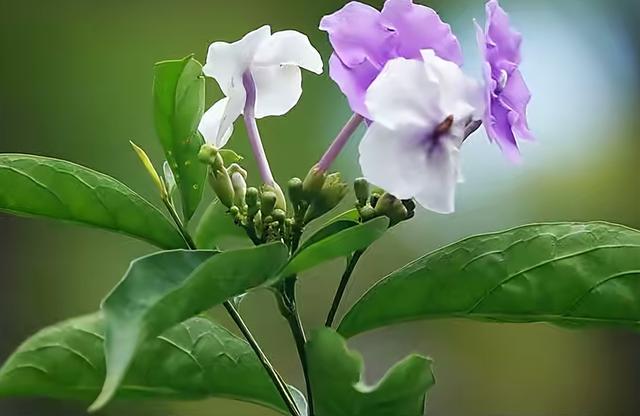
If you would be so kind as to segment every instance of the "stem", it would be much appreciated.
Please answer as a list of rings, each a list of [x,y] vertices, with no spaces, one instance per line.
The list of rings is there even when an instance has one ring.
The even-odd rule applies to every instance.
[[[251,346],[255,353],[258,357],[273,383],[276,386],[290,413],[295,416],[301,416],[293,399],[283,380],[259,346],[257,342],[243,320],[236,308],[228,301],[223,304],[228,313],[242,333],[245,338]]]
[[[279,299],[281,312],[288,323],[295,342],[298,354],[303,371],[308,401],[309,411],[308,416],[315,416],[311,383],[308,370],[308,363],[306,351],[306,343],[307,341],[303,326],[296,306],[295,287],[298,276],[294,275],[285,279],[280,289],[280,295]]]
[[[360,258],[365,250],[359,250],[354,252],[347,263],[347,266],[343,274],[337,290],[335,295],[325,323],[326,328],[332,326],[337,312],[351,276]]]
[[[240,314],[230,301],[226,300],[223,304],[228,313],[243,335],[259,359],[272,381],[292,416],[301,416],[293,398],[284,381],[262,350],[258,343],[244,322]],[[188,246],[192,250],[196,250],[197,248],[190,235],[183,224],[173,205],[167,199],[163,198],[163,201]]]
[[[192,251],[196,247],[195,243],[189,233],[184,226],[182,221],[174,206],[168,198],[161,198],[170,215],[177,227],[181,235],[189,247]]]
[[[260,175],[263,182],[268,185],[274,185],[275,183],[261,139],[255,117],[256,91],[255,82],[249,70],[243,74],[243,83],[246,93],[246,98],[244,110],[244,120],[250,144],[259,169]]]
[[[361,115],[354,113],[331,144],[318,163],[318,170],[325,173],[330,167],[361,123],[364,119]]]

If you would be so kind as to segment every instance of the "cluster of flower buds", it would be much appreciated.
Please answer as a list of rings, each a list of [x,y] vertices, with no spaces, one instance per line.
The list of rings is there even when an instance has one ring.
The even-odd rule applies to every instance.
[[[391,227],[403,221],[414,218],[416,205],[412,199],[407,199],[401,200],[389,193],[377,188],[371,191],[370,186],[367,180],[363,178],[357,178],[354,183],[354,187],[356,198],[356,207],[359,213],[361,219],[365,222],[373,218],[384,216],[389,217]]]
[[[294,181],[296,185],[301,184],[300,200],[298,201],[299,207],[299,212],[303,220],[304,225],[328,212],[339,204],[348,192],[348,185],[342,181],[340,173],[334,173],[328,174],[317,167],[313,167],[302,182],[298,179]],[[299,192],[295,189],[294,193]]]

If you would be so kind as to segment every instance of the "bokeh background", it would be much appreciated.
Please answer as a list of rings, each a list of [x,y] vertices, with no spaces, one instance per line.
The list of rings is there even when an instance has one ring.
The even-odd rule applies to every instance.
[[[523,146],[524,164],[511,166],[479,132],[464,147],[465,184],[459,187],[458,212],[446,217],[420,210],[414,221],[395,228],[372,248],[356,272],[346,300],[350,305],[372,282],[419,255],[469,234],[496,230],[530,222],[560,220],[606,220],[640,228],[639,136],[640,86],[640,3],[636,0],[502,0],[516,26],[525,34],[523,71],[534,93],[529,120],[539,141]],[[292,28],[307,33],[326,60],[331,52],[326,36],[316,29],[320,18],[347,3],[343,0],[134,0],[0,0],[0,152],[27,152],[72,160],[112,175],[154,201],[154,191],[127,143],[130,138],[147,148],[159,165],[162,159],[153,128],[151,102],[152,65],[158,61],[194,53],[203,61],[207,46],[214,40],[233,40],[267,22],[277,30]],[[438,383],[430,397],[428,413],[435,416],[630,416],[640,414],[640,336],[629,332],[600,330],[572,331],[541,325],[499,325],[453,320],[402,325],[359,336],[350,343],[365,356],[367,381],[374,382],[394,362],[412,351],[433,356]],[[104,294],[119,280],[131,259],[154,250],[149,245],[105,232],[41,220],[13,218],[0,213],[0,360],[4,360],[20,342],[41,327],[95,310]],[[348,104],[328,77],[306,74],[302,101],[287,116],[262,120],[259,124],[278,180],[304,175],[349,116]],[[256,293],[243,304],[242,313],[277,366],[298,386],[303,386],[292,342],[269,293]],[[100,413],[105,416],[276,415],[256,406],[221,400],[192,403],[118,403]],[[302,315],[308,329],[321,325],[343,262],[337,261],[310,271],[301,281]],[[478,73],[472,18],[484,19],[482,0],[451,0],[426,3],[439,10],[462,40],[469,73]],[[84,416],[84,404],[36,400],[0,400],[1,416]],[[358,176],[356,139],[335,165],[350,179]],[[239,127],[231,143],[234,149],[250,157],[243,129]],[[216,84],[208,83],[209,102],[221,96]],[[212,312],[220,321],[229,323],[220,311]],[[251,156],[246,163],[257,181]],[[378,7],[383,1],[366,1]]]

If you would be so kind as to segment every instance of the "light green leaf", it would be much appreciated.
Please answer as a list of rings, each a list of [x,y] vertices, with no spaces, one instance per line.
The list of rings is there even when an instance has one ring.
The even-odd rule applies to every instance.
[[[196,228],[194,237],[197,247],[204,248],[216,248],[220,243],[221,239],[232,236],[245,239],[250,243],[246,233],[243,228],[235,224],[232,218],[228,213],[228,209],[217,199],[211,203],[202,216]]]
[[[636,329],[640,328],[640,232],[622,226],[603,223],[558,223],[529,225],[502,232],[471,237],[429,254],[394,272],[379,282],[363,296],[347,314],[338,329],[344,336],[352,336],[361,332],[400,322],[424,319],[449,318],[467,318],[500,322],[545,322],[565,326],[618,326]]]
[[[210,251],[188,251],[180,250],[156,253],[134,261],[118,286],[108,295],[103,304],[106,322],[106,332],[105,353],[107,365],[107,374],[102,392],[90,410],[97,410],[106,404],[115,393],[141,344],[180,322],[201,312],[252,289],[273,284],[278,271],[287,260],[287,248],[281,243],[272,243],[266,245],[216,254]]]
[[[117,392],[117,399],[130,399],[199,400],[211,397],[221,397],[260,404],[287,414],[285,406],[259,361],[248,344],[217,324],[202,318],[192,318],[145,342]],[[90,401],[99,393],[105,376],[104,339],[104,323],[101,312],[91,315],[72,319],[42,330],[23,343],[0,369],[0,397],[44,397],[58,399]]]
[[[165,249],[183,248],[186,244],[179,233],[160,211],[125,185],[106,175],[70,162],[38,156],[17,154],[0,154],[0,211],[21,215],[45,217],[93,226],[130,235],[144,240]]]
[[[155,66],[155,72],[153,88],[155,125],[157,133],[163,146],[166,158],[172,171],[181,194],[184,217],[189,220],[197,208],[202,197],[204,184],[206,176],[206,165],[200,163],[197,157],[200,148],[204,142],[197,130],[198,125],[203,115],[205,102],[205,82],[202,72],[202,65],[191,56],[180,60],[159,62]]]
[[[381,237],[388,228],[389,222],[386,217],[379,217],[365,223],[359,224],[349,220],[342,220],[329,224],[318,231],[303,243],[280,274],[287,276],[309,269],[326,261],[336,258],[345,257],[357,250],[365,248]]]
[[[307,345],[308,364],[316,416],[423,416],[427,391],[435,382],[431,369],[431,361],[427,358],[417,355],[412,355],[393,366],[379,382],[372,386],[366,385],[362,379],[363,367],[362,358],[355,352],[348,350],[345,340],[330,328],[323,328],[315,333]]]
[[[238,163],[244,159],[242,156],[238,154],[234,151],[230,149],[219,149],[218,151],[221,156],[223,160],[224,165],[228,167],[229,166],[234,163]]]

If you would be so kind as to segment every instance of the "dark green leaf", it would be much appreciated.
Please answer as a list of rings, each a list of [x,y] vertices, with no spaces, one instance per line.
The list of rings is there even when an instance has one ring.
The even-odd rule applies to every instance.
[[[245,239],[250,243],[246,233],[243,228],[235,224],[232,218],[228,213],[228,209],[216,199],[205,211],[196,228],[194,237],[197,247],[204,248],[213,248],[217,247],[223,238],[232,236]]]
[[[166,158],[172,170],[182,197],[183,212],[186,219],[190,219],[197,208],[202,196],[206,173],[206,166],[198,161],[197,156],[200,148],[204,142],[197,130],[198,125],[203,115],[205,102],[205,82],[202,72],[202,65],[191,56],[181,60],[160,62],[155,65],[155,73],[153,90],[154,100],[154,110],[156,130],[164,149]]]
[[[303,243],[283,270],[282,275],[288,276],[306,270],[331,259],[348,256],[353,252],[368,246],[384,234],[388,227],[389,222],[386,217],[379,217],[360,225],[348,220],[341,220],[330,224],[320,230]]]
[[[202,318],[192,318],[174,327],[163,334],[144,343],[116,394],[118,399],[149,399],[196,400],[211,397],[222,397],[251,402],[267,406],[286,414],[286,408],[258,359],[245,341],[238,338],[220,326]],[[99,393],[105,376],[104,341],[104,323],[100,312],[92,315],[73,319],[42,330],[23,343],[0,370],[0,397],[41,397],[90,401]]]
[[[0,210],[20,215],[39,216],[95,226],[139,238],[166,249],[180,248],[186,245],[179,233],[162,213],[147,201],[120,182],[108,176],[70,162],[37,156],[16,154],[1,154],[0,159]]]
[[[340,336],[331,329],[323,328],[315,333],[307,346],[311,383],[316,416],[423,416],[427,391],[435,382],[431,369],[431,361],[424,357],[412,355],[393,366],[381,380],[373,386],[367,386],[362,379],[363,367],[362,358],[355,352],[348,350],[346,343]]]
[[[364,295],[348,313],[340,325],[339,331],[346,336],[400,322],[424,319],[449,318],[467,318],[500,322],[546,322],[566,326],[620,326],[637,329],[640,323],[640,232],[621,226],[604,223],[558,223],[523,226],[509,231],[471,237],[427,255],[387,276]]]
[[[107,403],[116,391],[139,347],[142,343],[184,320],[251,289],[272,284],[278,271],[287,260],[287,248],[281,243],[273,243],[257,247],[219,253],[208,251],[189,251],[179,250],[156,253],[134,261],[122,280],[103,302],[106,324],[106,349],[107,375],[102,392],[92,407],[93,411]]]

